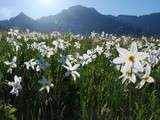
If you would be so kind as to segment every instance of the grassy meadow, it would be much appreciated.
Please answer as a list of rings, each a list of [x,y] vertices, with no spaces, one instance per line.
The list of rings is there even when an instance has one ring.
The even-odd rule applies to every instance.
[[[26,31],[25,33],[17,30],[10,30],[9,32],[0,32],[0,120],[159,120],[160,118],[160,39],[152,37],[144,37],[116,36],[103,33],[102,34],[92,33],[89,35],[77,35],[70,33],[63,33],[55,32],[46,34]]]

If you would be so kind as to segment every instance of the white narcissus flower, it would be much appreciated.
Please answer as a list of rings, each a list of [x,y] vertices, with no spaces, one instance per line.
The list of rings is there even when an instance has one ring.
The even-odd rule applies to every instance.
[[[150,76],[151,72],[151,67],[148,63],[145,69],[145,73],[142,77],[142,79],[140,83],[136,86],[136,88],[140,88],[139,89],[143,87],[146,82],[149,83],[153,83],[154,81],[154,79]]]
[[[122,77],[122,84],[126,82],[127,79],[129,82],[136,83],[136,73],[135,75],[136,71],[134,69],[134,72],[131,68],[130,70],[126,72],[127,71],[122,71],[123,74],[118,78],[121,79]]]
[[[16,63],[17,59],[17,57],[15,55],[10,63],[10,61],[6,61],[3,63],[7,65],[8,67],[9,65],[9,68],[7,72],[10,73],[12,73],[13,70],[12,69],[17,67]]]
[[[76,60],[73,55],[67,55],[66,58],[67,59],[72,63],[73,63],[77,62],[77,58]]]
[[[79,59],[82,66],[86,65],[90,63],[94,60],[96,59],[97,55],[94,53],[96,53],[92,48],[91,50],[87,50],[87,53],[86,53],[81,56],[79,56]]]
[[[141,65],[141,61],[145,59],[148,55],[146,53],[142,52],[138,52],[137,46],[136,42],[133,42],[131,45],[130,51],[129,51],[126,49],[119,47],[118,46],[117,50],[119,54],[119,57],[115,58],[113,61],[113,63],[118,64],[124,64],[123,68],[126,72],[127,71],[134,68],[135,69],[140,72],[143,72],[143,66]]]
[[[40,90],[41,91],[43,91],[45,88],[47,91],[48,94],[50,92],[50,88],[55,86],[50,82],[52,81],[47,80],[43,75],[43,77],[39,82],[41,85],[42,83],[42,86]]]
[[[103,47],[97,46],[95,50],[100,56],[103,52]]]
[[[54,53],[54,49],[48,46],[47,46],[45,42],[37,43],[34,42],[31,46],[33,49],[37,49],[41,54],[43,56],[47,56],[45,57],[50,58]]]
[[[79,42],[75,42],[74,45],[75,48],[80,49],[81,45]]]
[[[29,68],[32,68],[34,70],[36,65],[37,65],[36,61],[33,59],[29,60],[31,61],[25,62],[23,63],[26,65],[26,69],[29,70]]]
[[[109,50],[107,51],[106,51],[103,53],[107,59],[109,57],[112,55]]]
[[[76,78],[77,76],[79,79],[80,75],[77,71],[80,66],[80,64],[75,64],[73,67],[71,63],[67,58],[65,64],[67,64],[62,66],[68,71],[65,73],[66,78],[67,77],[68,77],[70,74],[73,78],[75,82]]]
[[[56,52],[58,49],[65,50],[70,44],[67,42],[61,39],[59,39],[52,42],[53,46],[54,44],[55,50]]]
[[[159,58],[159,51],[157,50],[151,50],[149,51],[148,62],[153,66],[155,66],[159,61],[158,56]]]
[[[11,91],[9,92],[12,94],[16,94],[17,97],[19,94],[19,90],[23,89],[22,88],[21,84],[20,84],[22,80],[22,78],[17,76],[16,74],[14,77],[14,82],[8,82],[8,85],[13,87]]]

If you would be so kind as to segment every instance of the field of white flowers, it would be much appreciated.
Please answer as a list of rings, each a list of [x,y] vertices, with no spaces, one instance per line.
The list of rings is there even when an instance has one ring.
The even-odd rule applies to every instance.
[[[102,34],[92,33],[89,35],[75,35],[71,33],[63,33],[55,32],[46,34],[26,31],[27,32],[19,32],[21,31],[11,29],[9,32],[0,32],[0,120],[159,120],[160,118],[160,39],[152,37],[148,38],[143,36],[141,37],[119,36],[110,35],[103,33]]]

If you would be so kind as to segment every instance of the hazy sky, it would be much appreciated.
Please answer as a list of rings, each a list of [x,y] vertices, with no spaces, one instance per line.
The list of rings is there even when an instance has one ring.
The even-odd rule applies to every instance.
[[[15,16],[21,12],[23,12],[33,18],[38,18],[42,16],[53,15],[59,12],[63,9],[65,9],[71,6],[80,4],[81,5],[89,7],[93,7],[99,11],[100,13],[107,14],[117,15],[121,14],[140,15],[147,14],[155,12],[160,12],[160,0],[0,0],[0,19],[7,19],[11,17]]]

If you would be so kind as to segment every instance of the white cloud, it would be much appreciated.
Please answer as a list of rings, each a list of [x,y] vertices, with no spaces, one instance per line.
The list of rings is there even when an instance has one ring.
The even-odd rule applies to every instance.
[[[12,15],[12,10],[8,8],[2,7],[4,8],[0,8],[0,19],[7,19],[11,17]]]

